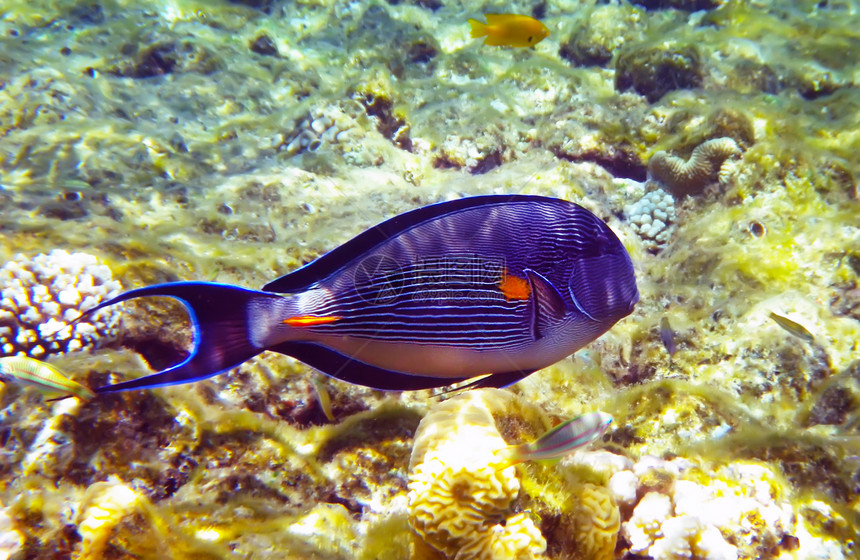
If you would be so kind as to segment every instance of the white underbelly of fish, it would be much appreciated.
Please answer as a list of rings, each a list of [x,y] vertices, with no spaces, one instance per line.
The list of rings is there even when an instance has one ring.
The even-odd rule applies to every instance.
[[[550,365],[568,356],[577,349],[554,343],[548,339],[543,339],[513,350],[481,350],[461,347],[394,342],[386,342],[375,340],[343,336],[326,338],[317,341],[340,353],[376,367],[407,374],[446,378],[472,377],[485,374],[518,371],[533,371]]]

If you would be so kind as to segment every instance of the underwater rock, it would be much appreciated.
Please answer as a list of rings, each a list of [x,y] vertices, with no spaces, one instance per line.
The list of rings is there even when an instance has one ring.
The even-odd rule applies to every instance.
[[[614,53],[617,49],[632,37],[639,15],[620,5],[602,5],[594,8],[587,20],[577,27],[566,41],[562,43],[559,52],[560,57],[577,66],[590,66],[607,67],[611,61]]]
[[[9,514],[7,509],[0,501],[0,558],[8,559],[20,550],[23,543],[23,536],[15,530],[12,518]]]
[[[589,37],[585,36],[582,30],[572,35],[568,41],[562,44],[559,50],[559,56],[577,66],[595,66],[604,67],[608,65],[612,58],[612,52],[609,47],[604,44],[594,41]]]
[[[732,138],[725,137],[711,139],[701,144],[694,149],[688,161],[660,150],[653,155],[649,162],[649,171],[652,177],[664,184],[677,196],[698,194],[707,185],[717,180],[723,183],[722,176],[726,160],[741,153],[739,146]]]
[[[145,498],[134,491],[115,477],[111,477],[108,481],[96,483],[88,487],[79,505],[79,510],[76,522],[78,531],[82,538],[80,551],[78,558],[95,560],[103,557],[104,552],[113,531],[125,516],[139,508],[141,503]]]
[[[649,102],[654,103],[671,91],[683,89],[691,89],[700,87],[704,81],[699,52],[695,46],[682,46],[672,42],[667,42],[656,47],[644,47],[639,44],[626,44],[619,55],[615,65],[616,74],[615,83],[616,90],[620,92],[631,89],[644,96]]]
[[[149,78],[174,73],[189,73],[210,74],[221,68],[221,61],[204,47],[192,41],[179,41],[167,40],[154,44],[134,53],[134,60],[122,62],[107,71],[120,76],[135,78]]]
[[[251,51],[264,56],[277,56],[279,52],[275,43],[266,33],[261,33],[251,42],[250,47]]]
[[[360,129],[355,120],[338,105],[331,105],[315,109],[297,123],[294,129],[278,146],[278,150],[286,152],[290,156],[308,152],[314,152],[325,146],[333,146],[337,144],[347,146],[361,134]]]
[[[500,411],[509,406],[513,395],[498,389],[484,389],[465,392],[435,406],[421,422],[415,435],[409,475],[409,522],[416,535],[416,556],[432,557],[431,550],[448,558],[469,559],[514,558],[521,559],[542,558],[547,543],[530,518],[523,514],[513,515],[510,504],[516,497],[521,485],[512,466],[505,467],[497,453],[508,446],[494,423],[493,410]]]
[[[393,102],[389,97],[368,91],[358,91],[353,96],[364,108],[367,115],[375,120],[377,129],[382,135],[403,150],[411,152],[413,150],[412,141],[409,134],[409,125],[402,116],[395,114],[393,107]]]
[[[83,311],[121,292],[121,284],[113,278],[110,269],[105,265],[99,265],[95,256],[84,253],[71,253],[55,249],[48,254],[39,254],[29,259],[20,253],[0,269],[0,356],[20,354],[36,357],[76,350],[93,344],[101,338],[114,336],[120,313],[118,308],[104,310],[69,327],[69,323]]]
[[[753,124],[749,115],[744,111],[734,108],[720,108],[713,113],[708,117],[707,128],[708,132],[707,136],[713,138],[732,138],[742,150],[746,150],[755,143],[755,132]]]

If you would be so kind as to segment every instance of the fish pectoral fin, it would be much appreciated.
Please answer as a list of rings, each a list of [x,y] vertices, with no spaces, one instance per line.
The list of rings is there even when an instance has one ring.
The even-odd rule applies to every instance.
[[[525,269],[525,273],[529,282],[532,296],[531,311],[531,328],[536,340],[544,337],[551,328],[563,320],[568,311],[567,306],[562,296],[549,280],[533,270]]]
[[[516,370],[507,372],[495,373],[488,375],[484,375],[458,388],[460,390],[483,388],[503,388],[513,384],[528,376],[537,370]]]

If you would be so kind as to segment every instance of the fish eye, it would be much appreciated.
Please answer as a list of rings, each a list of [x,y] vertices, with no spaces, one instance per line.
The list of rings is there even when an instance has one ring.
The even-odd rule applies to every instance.
[[[530,36],[528,38],[528,42],[532,42],[533,38],[534,37]]]

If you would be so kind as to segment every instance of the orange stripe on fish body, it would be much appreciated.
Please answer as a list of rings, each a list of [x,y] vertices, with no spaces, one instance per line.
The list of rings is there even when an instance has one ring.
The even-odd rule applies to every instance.
[[[486,14],[487,24],[473,19],[468,20],[471,26],[471,38],[487,36],[484,44],[494,46],[528,47],[536,45],[550,34],[548,28],[541,22],[531,17],[517,14]]]
[[[305,327],[332,323],[342,318],[339,316],[298,316],[296,317],[292,317],[284,320],[283,323],[294,327]]]
[[[526,300],[530,297],[531,289],[528,280],[526,279],[510,275],[505,267],[498,286],[508,301],[517,300]]]

